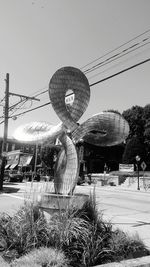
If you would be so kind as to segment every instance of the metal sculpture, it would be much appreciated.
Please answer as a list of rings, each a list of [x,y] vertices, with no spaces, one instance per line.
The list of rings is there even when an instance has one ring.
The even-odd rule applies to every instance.
[[[39,142],[43,143],[48,142],[53,142],[57,137],[62,144],[63,148],[60,152],[57,160],[55,168],[54,181],[55,193],[65,195],[72,194],[77,182],[79,168],[77,152],[75,146],[75,145],[81,138],[90,143],[101,146],[109,146],[118,144],[124,141],[128,134],[129,130],[129,126],[125,119],[121,115],[111,112],[103,112],[95,115],[80,125],[77,123],[79,119],[85,111],[88,105],[90,97],[90,87],[86,77],[79,69],[72,67],[65,67],[56,71],[56,72],[52,77],[49,84],[49,94],[52,105],[59,118],[61,119],[62,123],[56,126],[53,126],[44,122],[34,122],[21,126],[15,131],[14,136],[17,140],[28,142]],[[72,90],[74,94],[74,100],[71,106],[66,105],[65,101],[65,97],[68,90]]]

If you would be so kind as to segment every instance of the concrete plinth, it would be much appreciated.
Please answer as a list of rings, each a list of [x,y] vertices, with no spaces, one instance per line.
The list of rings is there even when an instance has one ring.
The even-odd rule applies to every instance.
[[[44,211],[52,215],[53,213],[61,211],[68,210],[68,208],[76,208],[80,209],[83,205],[89,198],[89,195],[83,194],[65,195],[55,194],[45,193],[41,195],[41,198],[39,202],[39,207]]]

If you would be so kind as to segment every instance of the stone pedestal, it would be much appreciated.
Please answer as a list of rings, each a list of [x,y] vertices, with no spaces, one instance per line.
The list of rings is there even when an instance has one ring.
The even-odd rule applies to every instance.
[[[43,193],[45,194],[41,194],[39,201],[39,207],[44,211],[50,214],[51,215],[56,212],[59,212],[73,208],[77,208],[80,209],[89,198],[89,195],[83,194],[64,195],[48,193]]]

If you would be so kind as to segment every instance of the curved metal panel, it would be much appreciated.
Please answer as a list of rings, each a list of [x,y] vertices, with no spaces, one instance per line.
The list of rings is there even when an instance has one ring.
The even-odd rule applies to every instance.
[[[14,135],[14,138],[20,141],[25,142],[36,143],[34,142],[43,143],[49,141],[49,142],[53,142],[64,130],[64,128],[62,124],[58,124],[57,126],[50,125],[49,123],[45,122],[41,122],[35,121],[37,122],[32,122],[19,126],[15,131],[13,137]]]
[[[54,182],[55,192],[58,194],[72,194],[72,193],[77,182],[78,174],[78,159],[76,149],[72,141],[66,134],[62,134],[59,138],[64,148],[59,154],[58,157],[56,164],[54,176]]]
[[[75,143],[76,142],[78,141],[82,138],[87,142],[91,144],[93,144],[97,146],[111,146],[116,145],[121,143],[127,138],[129,131],[129,126],[126,120],[120,115],[116,113],[110,112],[102,112],[100,113],[95,115],[90,118],[82,124],[72,133],[72,137]]]
[[[49,94],[52,105],[55,111],[60,119],[63,123],[70,131],[74,130],[77,126],[77,124],[76,123],[85,111],[88,105],[90,97],[90,89],[88,81],[86,77],[79,69],[71,67],[63,67],[55,72],[55,73],[52,77],[49,84]],[[65,102],[65,96],[68,90],[72,90],[75,95],[75,99],[70,109],[68,110],[67,106]]]

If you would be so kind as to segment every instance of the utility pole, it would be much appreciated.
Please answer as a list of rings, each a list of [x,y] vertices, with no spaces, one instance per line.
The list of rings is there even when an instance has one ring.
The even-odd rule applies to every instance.
[[[8,128],[9,110],[9,97],[10,95],[15,96],[17,96],[21,98],[21,99],[23,98],[27,100],[35,100],[39,101],[41,100],[34,97],[31,97],[14,93],[9,92],[9,75],[7,72],[6,76],[6,80],[5,78],[6,83],[5,98],[4,116],[4,132],[2,148],[2,161],[0,171],[0,191],[4,190],[3,189],[3,185],[4,175],[6,160],[7,150],[6,152],[7,144]],[[17,104],[13,105],[15,106],[21,102],[23,101],[21,100]]]
[[[2,161],[0,175],[0,191],[4,190],[3,189],[3,186],[4,172],[6,160],[6,147],[7,143],[8,129],[8,120],[9,104],[9,73],[6,74],[6,80],[5,78],[6,83],[5,96],[5,100],[4,117],[4,132],[2,148]]]

